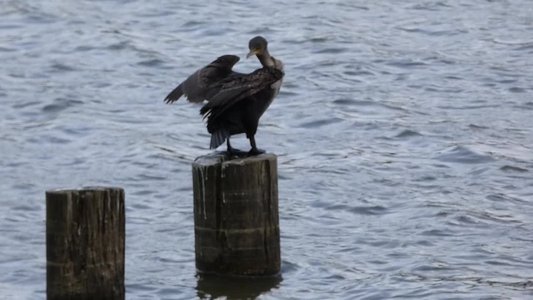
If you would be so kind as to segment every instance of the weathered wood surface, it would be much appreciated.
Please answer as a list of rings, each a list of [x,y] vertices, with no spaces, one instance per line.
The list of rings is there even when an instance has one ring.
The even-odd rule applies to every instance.
[[[125,225],[124,192],[123,188],[94,187],[77,190],[50,190],[46,192],[46,244],[47,266],[47,300],[64,299],[125,299],[124,274],[125,242]]]
[[[225,275],[250,276],[268,276],[280,274],[280,241],[278,208],[277,157],[273,154],[264,154],[257,156],[243,158],[229,159],[222,153],[216,153],[197,158],[193,164],[194,209],[196,266],[200,273],[211,273]]]

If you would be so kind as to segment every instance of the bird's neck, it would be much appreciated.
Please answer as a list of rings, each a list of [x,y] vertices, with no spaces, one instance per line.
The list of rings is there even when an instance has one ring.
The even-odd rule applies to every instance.
[[[268,51],[268,50],[265,49],[262,54],[258,55],[257,56],[257,57],[262,65],[264,66],[262,67],[275,67],[275,63],[273,59],[270,55]]]

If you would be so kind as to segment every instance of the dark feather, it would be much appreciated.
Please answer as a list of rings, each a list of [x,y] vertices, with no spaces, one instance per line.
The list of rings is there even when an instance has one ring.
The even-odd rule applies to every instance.
[[[205,117],[215,118],[240,101],[249,97],[268,87],[283,77],[283,72],[277,69],[269,67],[263,67],[249,74],[242,74],[230,76],[223,80],[219,83],[220,87],[217,93],[209,99],[209,102],[201,108],[200,113]]]
[[[225,55],[218,58],[203,68],[198,70],[177,86],[174,90],[170,92],[164,100],[167,103],[172,103],[178,100],[184,94],[190,102],[199,102],[210,99],[209,98],[218,92],[219,87],[218,83],[225,78],[233,74],[239,74],[232,71],[232,67],[239,61],[239,57],[234,55]]]
[[[176,101],[183,95],[183,91],[182,86],[184,84],[179,84],[175,89],[170,92],[164,100],[167,103],[172,103]]]
[[[230,136],[230,132],[227,130],[223,128],[216,131],[211,135],[210,148],[211,149],[215,149],[219,146],[224,143],[226,139]]]

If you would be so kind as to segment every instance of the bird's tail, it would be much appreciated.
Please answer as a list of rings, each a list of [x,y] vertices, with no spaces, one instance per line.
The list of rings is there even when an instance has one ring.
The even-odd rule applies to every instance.
[[[210,149],[215,149],[219,146],[225,142],[225,141],[229,136],[230,135],[228,130],[224,129],[221,129],[217,130],[211,134]]]

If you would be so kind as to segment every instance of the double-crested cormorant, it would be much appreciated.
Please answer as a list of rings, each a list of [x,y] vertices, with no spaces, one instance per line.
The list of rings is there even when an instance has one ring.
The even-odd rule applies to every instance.
[[[207,128],[211,136],[210,148],[215,149],[227,140],[227,151],[231,154],[238,154],[238,150],[232,148],[230,144],[230,135],[245,133],[250,142],[251,149],[248,153],[253,156],[265,152],[257,148],[254,136],[257,130],[259,119],[266,110],[279,91],[284,73],[282,62],[269,55],[267,47],[267,41],[263,37],[257,36],[250,40],[248,57],[256,55],[263,67],[249,74],[234,72],[231,68],[238,62],[239,57],[232,55],[223,55],[203,68],[195,72],[165,97],[165,103],[173,103],[184,95],[192,102],[209,101],[201,108],[200,112],[207,121]]]

